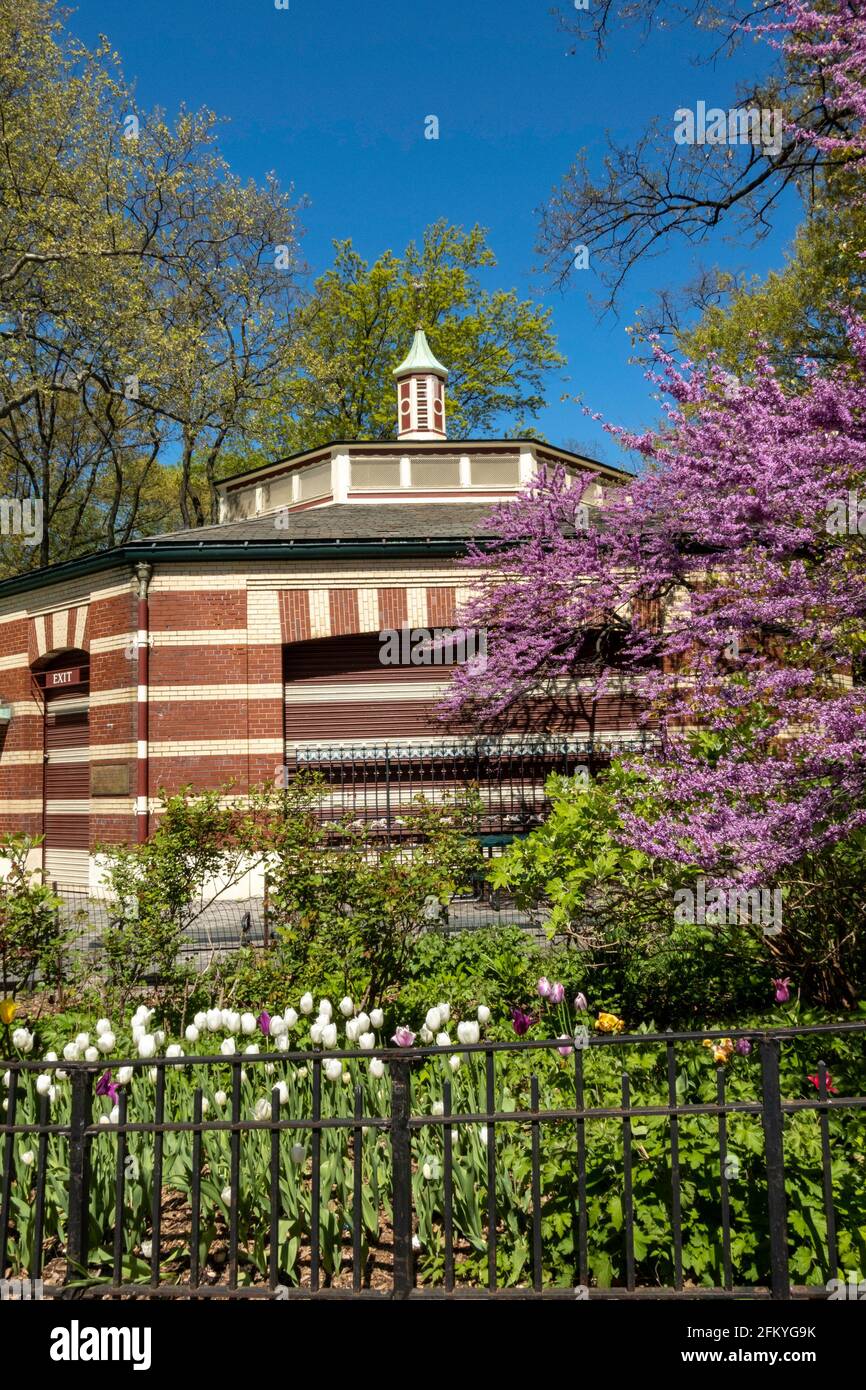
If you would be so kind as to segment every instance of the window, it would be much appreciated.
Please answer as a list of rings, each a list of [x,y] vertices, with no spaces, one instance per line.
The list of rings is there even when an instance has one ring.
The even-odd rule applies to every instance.
[[[473,487],[515,487],[519,485],[519,458],[495,457],[487,458],[475,458],[471,460],[471,482]]]
[[[292,477],[288,476],[277,480],[267,487],[264,502],[265,508],[275,508],[290,505],[293,500],[293,488]]]
[[[373,460],[351,461],[351,484],[353,488],[400,488],[400,460]]]
[[[302,501],[319,497],[329,493],[331,489],[331,461],[308,468],[299,473],[299,480],[298,499]]]
[[[413,459],[411,463],[411,484],[413,488],[434,489],[456,488],[460,486],[460,471],[458,459],[432,459]]]

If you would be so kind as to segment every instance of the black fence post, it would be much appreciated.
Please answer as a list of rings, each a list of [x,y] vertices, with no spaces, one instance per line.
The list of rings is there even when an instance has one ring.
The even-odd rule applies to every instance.
[[[90,1137],[85,1133],[92,1120],[92,1073],[85,1068],[76,1068],[71,1075],[72,1088],[69,1142],[69,1200],[67,1246],[67,1281],[86,1275],[89,1249]]]
[[[412,1241],[412,1193],[410,1117],[410,1070],[408,1059],[398,1059],[390,1062],[391,1090],[391,1127],[393,1225],[394,1229],[393,1294],[395,1298],[407,1298],[413,1286],[414,1280]]]
[[[790,1286],[783,1144],[783,1123],[779,1071],[779,1040],[771,1038],[762,1038],[760,1044],[762,1097],[762,1122],[764,1135],[768,1198],[768,1210],[772,1297],[776,1300],[790,1300]]]

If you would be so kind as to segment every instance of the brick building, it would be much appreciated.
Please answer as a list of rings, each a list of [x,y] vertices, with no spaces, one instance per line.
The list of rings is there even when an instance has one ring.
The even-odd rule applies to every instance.
[[[335,812],[350,810],[390,825],[408,791],[477,776],[491,784],[490,756],[497,755],[499,829],[526,820],[527,785],[537,791],[545,769],[535,755],[546,730],[514,730],[481,747],[470,731],[446,731],[430,714],[449,673],[428,665],[382,665],[380,647],[382,629],[445,627],[474,578],[459,559],[492,504],[513,496],[542,465],[622,479],[618,471],[531,439],[448,440],[445,421],[445,368],[435,360],[420,329],[405,361],[395,371],[399,430],[394,442],[338,442],[257,468],[222,482],[219,525],[158,536],[4,581],[0,591],[0,829],[45,836],[40,858],[47,878],[67,887],[95,887],[99,874],[93,846],[145,838],[162,788],[214,788],[232,779],[237,790],[273,779],[275,768],[310,763],[327,769]],[[633,734],[635,705],[627,694],[557,721],[558,747],[583,755],[591,742]],[[510,792],[503,794],[502,755],[510,761]]]

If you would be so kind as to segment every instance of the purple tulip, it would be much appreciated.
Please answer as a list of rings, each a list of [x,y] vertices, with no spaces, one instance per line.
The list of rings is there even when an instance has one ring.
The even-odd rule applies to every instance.
[[[588,1002],[585,995],[581,992],[577,994],[574,1000],[574,1008],[578,1011],[586,1011],[588,1008]]]
[[[749,1039],[745,1038],[741,1038],[736,1041],[735,1048],[737,1053],[744,1056],[750,1054],[752,1045]]]
[[[109,1097],[113,1106],[118,1104],[118,1085],[111,1080],[111,1071],[107,1069],[97,1082],[95,1090],[97,1096],[105,1096]]]
[[[270,1032],[270,1014],[263,1010],[258,1017],[257,1021],[264,1035],[268,1036]]]
[[[542,977],[537,981],[536,990],[540,998],[548,998],[551,990],[551,985],[549,981],[546,977]]]
[[[516,1007],[512,1007],[510,1011],[513,1022],[514,1030],[518,1036],[522,1036],[528,1032],[529,1028],[533,1025],[534,1019],[528,1012]]]
[[[789,977],[774,979],[771,982],[774,987],[775,995],[775,1001],[780,1004],[787,1002],[790,998],[790,993],[789,986],[791,982]]]
[[[557,1050],[561,1056],[566,1057],[570,1056],[572,1054],[573,1050],[572,1046],[568,1045],[563,1046],[559,1046]]]
[[[563,984],[556,982],[550,985],[548,997],[551,1003],[557,1005],[563,1002],[565,995],[565,988]]]
[[[400,1047],[410,1047],[414,1044],[416,1035],[405,1025],[398,1026],[392,1039],[395,1044]]]

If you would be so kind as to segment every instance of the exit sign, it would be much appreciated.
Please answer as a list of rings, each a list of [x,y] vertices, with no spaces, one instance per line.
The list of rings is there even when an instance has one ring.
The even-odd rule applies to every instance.
[[[46,689],[50,689],[67,686],[73,686],[81,683],[81,667],[54,670],[46,673]]]

